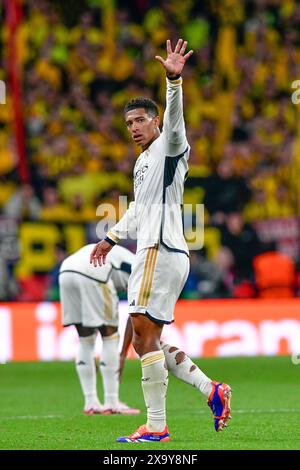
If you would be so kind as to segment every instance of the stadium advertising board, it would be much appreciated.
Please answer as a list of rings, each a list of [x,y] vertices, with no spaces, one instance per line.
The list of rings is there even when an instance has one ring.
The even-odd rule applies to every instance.
[[[176,322],[164,328],[164,338],[168,343],[173,344],[181,348],[193,357],[214,357],[244,355],[250,356],[261,355],[280,355],[298,353],[300,348],[300,300],[296,299],[278,300],[219,300],[187,301],[183,300],[177,303],[175,315]],[[61,323],[60,303],[0,303],[0,362],[12,361],[59,360],[70,360],[75,357],[77,345],[77,335],[73,327],[62,328]],[[120,332],[122,337],[127,319],[127,302],[120,302]],[[101,341],[98,337],[97,347],[98,355],[101,348]],[[129,357],[135,357],[132,348]]]

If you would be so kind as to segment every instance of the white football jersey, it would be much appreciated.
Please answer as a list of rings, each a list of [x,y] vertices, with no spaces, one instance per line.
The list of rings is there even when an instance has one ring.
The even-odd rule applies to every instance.
[[[96,244],[88,244],[80,249],[76,252],[65,259],[60,268],[60,273],[65,272],[74,272],[79,273],[89,278],[106,284],[110,278],[112,280],[117,291],[122,291],[127,290],[128,280],[131,270],[131,266],[134,258],[134,254],[124,247],[118,246],[114,246],[107,256],[105,265],[94,267],[94,265],[90,263],[90,255]]]
[[[188,171],[188,162],[190,147],[187,141],[183,113],[182,86],[182,78],[175,81],[167,80],[166,110],[164,114],[163,129],[160,135],[146,150],[141,153],[136,162],[133,173],[134,187],[134,200],[125,214],[117,224],[108,232],[107,237],[116,242],[127,237],[128,232],[136,228],[137,234],[137,252],[143,249],[159,243],[169,250],[188,254],[188,249],[183,232],[182,209],[184,184]]]

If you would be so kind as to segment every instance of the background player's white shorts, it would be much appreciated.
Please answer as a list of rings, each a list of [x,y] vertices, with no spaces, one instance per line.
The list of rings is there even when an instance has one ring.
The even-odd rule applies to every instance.
[[[118,326],[118,297],[114,285],[110,279],[107,283],[103,283],[87,278],[79,273],[67,272],[62,272],[59,277],[60,291],[62,311],[62,322],[64,326],[72,324],[81,324],[86,327],[98,327],[102,325]]]
[[[136,254],[132,267],[132,271],[129,278],[128,291],[129,313],[141,313],[146,315],[151,319],[160,323],[171,323],[174,319],[174,311],[175,305],[187,279],[190,265],[188,255],[167,250],[161,245],[144,249]]]

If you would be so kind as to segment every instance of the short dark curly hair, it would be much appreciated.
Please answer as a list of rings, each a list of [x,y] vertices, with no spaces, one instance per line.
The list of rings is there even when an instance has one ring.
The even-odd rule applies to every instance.
[[[148,98],[142,97],[138,97],[133,99],[126,104],[124,108],[124,114],[125,114],[129,111],[133,110],[137,108],[144,108],[147,114],[148,114],[153,117],[155,117],[159,115],[158,107],[156,103],[152,100]]]

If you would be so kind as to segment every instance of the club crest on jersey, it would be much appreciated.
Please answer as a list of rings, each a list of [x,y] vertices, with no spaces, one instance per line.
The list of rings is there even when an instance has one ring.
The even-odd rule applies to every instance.
[[[149,165],[147,164],[142,167],[142,168],[135,172],[134,177],[134,189],[136,190],[139,185],[143,182],[146,171],[147,172]]]

